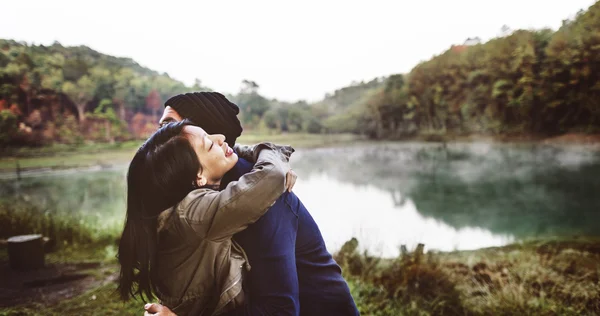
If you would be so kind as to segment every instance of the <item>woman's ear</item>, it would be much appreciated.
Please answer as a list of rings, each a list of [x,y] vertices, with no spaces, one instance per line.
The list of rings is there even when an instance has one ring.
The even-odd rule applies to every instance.
[[[197,174],[196,183],[199,186],[197,187],[202,187],[206,185],[207,183],[207,179],[204,175],[200,174]]]

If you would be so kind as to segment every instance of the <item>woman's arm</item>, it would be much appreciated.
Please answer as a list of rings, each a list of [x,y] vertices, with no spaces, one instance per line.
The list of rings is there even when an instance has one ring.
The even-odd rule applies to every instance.
[[[195,195],[185,208],[185,217],[189,224],[198,232],[206,233],[206,238],[213,240],[219,240],[225,238],[229,238],[260,218],[286,189],[286,175],[289,169],[289,157],[295,150],[289,146],[278,146],[271,143],[261,143],[254,146],[242,148],[239,152],[244,157],[251,158],[256,162],[252,171],[240,177],[239,181],[232,181],[223,191],[203,190],[192,191],[191,195]]]
[[[254,148],[256,145],[252,146],[240,145],[236,145],[234,150],[238,153],[238,157],[245,160],[250,162],[255,163],[257,159]],[[297,178],[297,174],[290,168],[287,172],[286,177],[286,186],[285,191],[291,192],[295,184]],[[288,161],[291,154],[295,151],[291,146],[287,145],[279,146],[275,145],[280,151],[284,156],[288,157]]]

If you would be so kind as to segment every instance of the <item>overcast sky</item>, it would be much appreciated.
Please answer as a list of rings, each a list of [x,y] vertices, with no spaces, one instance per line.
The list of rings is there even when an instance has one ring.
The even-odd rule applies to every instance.
[[[293,2],[287,1],[149,1],[127,0],[83,1],[13,0],[0,3],[0,38],[11,39],[46,45],[59,40],[64,46],[85,45],[106,54],[132,58],[142,65],[169,75],[190,85],[197,77],[206,85],[218,91],[234,93],[239,90],[241,80],[248,79],[258,82],[262,95],[289,101],[301,99],[312,101],[322,98],[325,93],[361,80],[398,73],[406,73],[419,62],[440,53],[453,44],[463,43],[466,38],[477,36],[485,40],[499,35],[501,27],[506,24],[512,29],[549,27],[556,30],[563,20],[592,5],[593,0],[471,0],[321,1],[306,0]]]

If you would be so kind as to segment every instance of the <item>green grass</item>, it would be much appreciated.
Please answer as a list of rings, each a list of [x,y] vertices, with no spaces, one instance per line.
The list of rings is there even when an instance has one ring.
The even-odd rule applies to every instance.
[[[129,142],[110,144],[87,144],[78,146],[59,144],[45,147],[23,148],[14,148],[5,151],[0,158],[0,171],[15,171],[18,162],[20,168],[25,169],[53,168],[54,169],[89,166],[96,165],[107,165],[125,162],[131,159],[137,149],[142,143],[142,141],[129,141]]]
[[[466,308],[479,314],[491,310],[499,311],[499,314],[572,315],[600,315],[600,241],[596,238],[580,238],[560,239],[555,239],[530,241],[505,247],[485,249],[469,252],[458,252],[447,254],[443,257],[450,274],[457,283],[457,288],[465,295],[463,301]],[[466,275],[463,266],[456,265],[460,262],[470,264],[471,271]]]
[[[138,301],[121,302],[118,298],[116,292],[116,283],[112,282],[93,289],[74,298],[63,301],[56,305],[52,306],[46,306],[39,304],[34,304],[26,306],[7,308],[0,312],[0,316],[35,315],[107,315],[143,315],[144,312],[143,307],[145,303]]]
[[[40,169],[45,168],[58,169],[78,167],[85,167],[99,165],[109,165],[117,163],[123,163],[129,161],[133,156],[136,151],[127,150],[125,151],[116,151],[97,153],[81,154],[77,153],[71,154],[58,154],[53,156],[43,157],[32,157],[24,158],[6,157],[0,159],[0,172],[2,171],[7,172],[16,170],[17,160],[21,169]]]
[[[362,315],[600,315],[600,240],[591,238],[540,240],[494,248],[446,253],[406,253],[395,259],[383,260],[356,252],[357,240],[346,243],[336,258],[344,269],[344,273]]]
[[[3,151],[2,156],[13,157],[29,157],[50,156],[63,154],[84,153],[94,153],[106,151],[116,151],[129,149],[133,150],[140,146],[143,141],[141,140],[135,140],[131,141],[127,141],[118,143],[95,143],[91,142],[77,145],[71,144],[61,144],[59,143],[47,146],[39,147],[28,147],[8,148]]]
[[[21,169],[39,169],[46,168],[57,169],[94,166],[111,165],[129,162],[143,141],[139,140],[112,144],[86,144],[78,146],[59,144],[45,147],[27,148],[15,148],[4,150],[0,158],[0,172],[15,172],[18,163]],[[336,134],[328,135],[291,133],[281,134],[251,133],[242,134],[237,143],[252,144],[263,141],[269,141],[280,144],[287,144],[297,148],[308,148],[332,146],[347,145],[353,144],[363,139],[358,136],[349,134]]]
[[[59,244],[76,244],[105,243],[114,241],[120,232],[121,225],[113,225],[108,220],[100,221],[93,214],[81,213],[66,213],[59,211],[51,212],[45,212],[39,208],[27,202],[17,199],[9,199],[5,200],[0,200],[0,238],[7,238],[18,235],[36,233],[51,238],[54,243]]]
[[[589,238],[570,239],[540,240],[487,249],[441,253],[408,252],[395,259],[381,259],[358,253],[356,241],[348,242],[336,256],[361,314],[381,316],[390,315],[600,315],[600,284],[598,278],[600,271],[600,240]],[[116,283],[109,282],[72,298],[51,306],[44,306],[38,303],[3,309],[0,315],[28,315],[32,314],[61,315],[142,315],[144,302],[138,301],[120,302],[116,293]],[[59,252],[48,254],[47,262],[74,262],[89,261],[100,262],[116,271],[113,245],[97,244],[86,246],[66,246]],[[0,250],[0,259],[4,256]]]

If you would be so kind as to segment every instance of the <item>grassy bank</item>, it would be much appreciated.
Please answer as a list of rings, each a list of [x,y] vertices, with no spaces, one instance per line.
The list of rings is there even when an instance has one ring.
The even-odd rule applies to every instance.
[[[120,231],[121,225],[104,222],[94,214],[78,213],[69,213],[62,210],[45,211],[36,206],[21,199],[13,198],[2,198],[0,201],[0,239],[7,239],[12,236],[22,235],[34,233],[49,237],[53,242],[53,244],[64,245],[99,243],[107,243],[114,240]]]
[[[36,147],[10,148],[4,151],[0,159],[0,172],[14,171],[18,165],[23,170],[47,168],[55,169],[90,166],[95,165],[106,165],[129,161],[142,142],[140,141],[129,141],[129,142],[110,144],[99,143],[95,144],[73,145],[58,144],[45,147]]]
[[[117,286],[115,281],[118,271],[118,266],[115,258],[116,246],[112,243],[103,242],[84,245],[70,245],[61,247],[58,251],[46,254],[46,267],[58,267],[68,265],[75,265],[87,267],[77,270],[77,274],[86,274],[87,278],[65,284],[58,289],[56,295],[41,296],[33,294],[31,302],[4,308],[0,308],[0,316],[33,315],[142,315],[144,302],[138,301],[121,302],[116,293]],[[0,249],[0,263],[7,261],[7,254],[5,249]],[[77,293],[69,293],[74,291],[82,291]]]
[[[66,315],[96,315],[100,316],[119,315],[144,315],[143,307],[144,303],[140,301],[135,301],[123,302],[117,299],[116,294],[117,287],[115,283],[111,282],[92,289],[74,298],[59,303],[59,304],[49,307],[42,304],[35,304],[14,308],[8,308],[0,312],[0,316],[41,315],[55,316]]]
[[[130,141],[125,143],[105,144],[86,144],[78,146],[59,144],[46,147],[30,148],[11,148],[4,150],[0,158],[0,172],[15,172],[17,165],[23,170],[40,169],[44,168],[57,169],[77,167],[103,166],[129,162],[143,141]],[[290,144],[297,148],[308,148],[345,145],[351,144],[361,140],[359,136],[347,134],[335,134],[329,135],[293,133],[281,134],[246,133],[238,139],[238,143],[251,144],[263,141],[269,141],[281,144]]]
[[[358,253],[356,240],[349,241],[336,255],[336,259],[343,268],[343,272],[362,315],[600,315],[600,285],[598,279],[600,271],[600,239],[577,239],[547,240],[533,241],[495,248],[444,253],[423,252],[419,249],[404,253],[396,259],[381,259]],[[116,284],[112,281],[100,284],[72,298],[50,305],[40,302],[4,309],[0,315],[22,315],[31,314],[60,315],[90,314],[99,315],[141,315],[143,302],[135,301],[124,303],[118,301],[115,292]],[[97,245],[93,247],[69,247],[49,256],[49,262],[80,261],[98,261],[110,267],[113,274],[117,271],[114,259],[114,246]]]
[[[553,240],[533,241],[496,248],[446,253],[424,253],[418,250],[410,253],[406,252],[395,260],[383,260],[356,252],[357,240],[349,241],[337,255],[337,259],[344,268],[345,276],[351,286],[353,295],[363,315],[600,315],[600,239],[573,239],[568,240]]]

